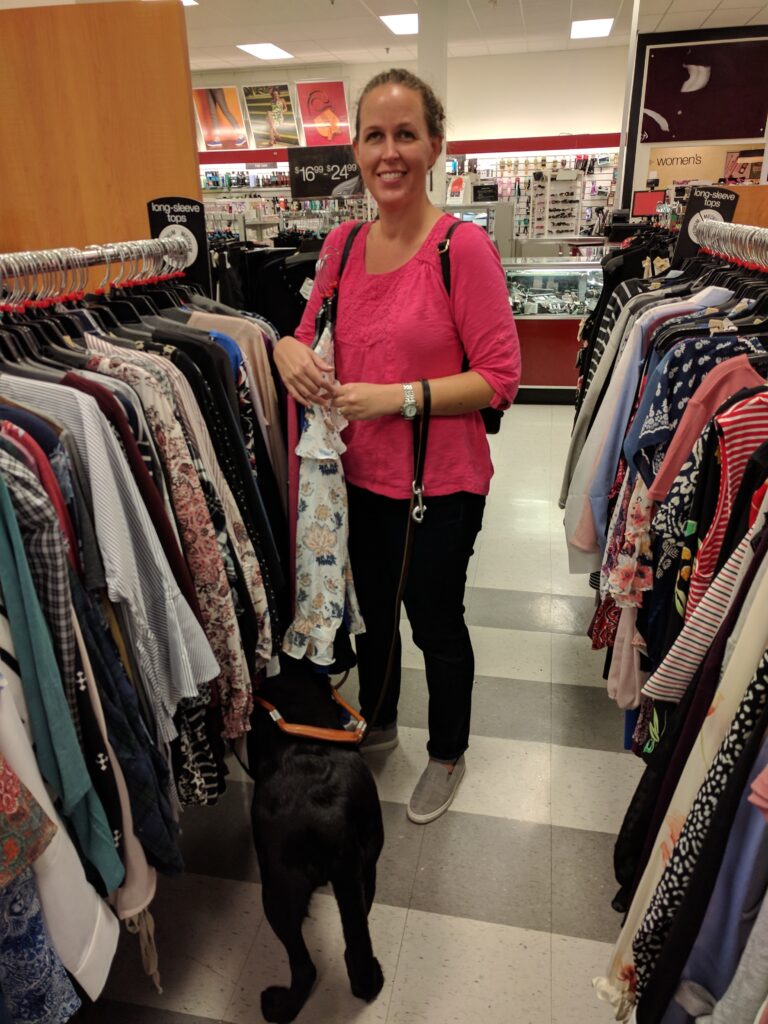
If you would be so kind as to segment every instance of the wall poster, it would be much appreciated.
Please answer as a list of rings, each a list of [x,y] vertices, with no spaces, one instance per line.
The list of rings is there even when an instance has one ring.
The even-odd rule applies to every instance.
[[[768,90],[765,86],[768,57],[768,39],[743,39],[739,40],[687,44],[651,45],[648,49],[647,68],[642,106],[641,141],[649,143],[762,138],[768,112]]]
[[[237,88],[233,86],[223,87],[193,89],[193,98],[199,126],[207,151],[244,149],[248,147],[248,140]]]
[[[300,142],[297,122],[288,84],[278,84],[265,86],[246,86],[243,91],[252,135],[255,148],[267,148],[299,146]]]
[[[348,111],[343,81],[297,83],[296,88],[299,108],[307,146],[340,145],[351,144],[351,137]]]

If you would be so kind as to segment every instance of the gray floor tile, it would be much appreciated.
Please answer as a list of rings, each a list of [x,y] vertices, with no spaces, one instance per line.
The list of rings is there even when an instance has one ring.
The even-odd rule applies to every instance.
[[[593,597],[586,597],[562,595],[552,593],[552,620],[551,631],[581,636],[586,634],[595,612],[595,603]]]
[[[251,783],[228,782],[227,791],[214,808],[191,808],[183,815],[182,851],[188,872],[238,881],[260,882],[260,873],[250,828]],[[425,831],[407,821],[403,804],[383,802],[382,807],[385,835],[385,845],[378,864],[377,902],[395,906],[408,906],[413,880]]]
[[[424,828],[408,821],[404,804],[382,801],[382,812],[385,836],[385,844],[377,866],[377,885],[375,901],[380,904],[403,907],[408,907],[422,847],[426,833]]]
[[[616,752],[623,750],[623,718],[613,702],[609,700],[604,689],[544,683],[535,681],[509,680],[481,676],[477,678],[473,694],[472,735],[537,742],[553,743],[564,746]],[[427,689],[424,671],[405,669],[402,674],[402,687],[398,721],[404,726],[425,728],[427,721]]]
[[[571,686],[563,684],[552,684],[552,717],[551,742],[557,745],[615,752],[623,751],[624,715],[609,698],[604,689],[588,687]]]
[[[228,780],[226,791],[215,806],[188,808],[181,817],[181,848],[187,871],[227,879],[256,882],[260,881],[260,873],[252,837],[250,821],[251,783]]]
[[[412,897],[411,909],[534,930],[549,932],[552,926],[551,903],[552,873],[550,827],[488,816],[450,812],[427,826]]]
[[[550,683],[509,680],[481,676],[476,679],[474,690],[471,731],[474,735],[510,739],[550,742],[551,732]],[[402,684],[398,721],[404,726],[426,728],[428,697],[424,670],[404,669],[402,673]]]
[[[497,628],[584,635],[594,613],[594,601],[590,598],[525,591],[477,587],[467,588],[466,603],[467,607],[466,620],[469,625]]]
[[[520,629],[547,632],[551,632],[551,595],[513,590],[475,587],[467,589],[466,600],[467,611],[465,616],[467,624],[504,629]]]
[[[605,942],[615,942],[621,927],[621,917],[611,907],[611,901],[618,887],[614,879],[612,858],[616,836],[600,832],[552,827],[552,931],[557,934]]]
[[[72,1020],[72,1024],[103,1024],[107,1021],[111,1024],[219,1024],[218,1019],[206,1018],[143,1006],[109,1000],[101,1000],[96,1004],[81,1010]]]

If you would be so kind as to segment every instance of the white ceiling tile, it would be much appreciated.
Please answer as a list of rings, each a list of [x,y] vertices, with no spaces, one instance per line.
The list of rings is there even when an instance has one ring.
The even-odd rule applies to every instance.
[[[700,28],[711,11],[697,11],[670,13],[666,15],[660,20],[657,31],[661,32],[691,30]]]
[[[364,6],[368,8],[377,16],[389,14],[408,13],[418,10],[416,0],[365,0]]]
[[[656,13],[652,14],[640,14],[638,21],[638,33],[650,33],[655,32],[661,19],[660,15]]]
[[[711,11],[717,8],[719,0],[673,0],[668,13],[677,13],[691,11]]]
[[[641,8],[640,6],[641,15],[646,14],[665,14],[669,9],[671,4],[671,0],[641,0]]]
[[[705,21],[703,27],[705,28],[714,27],[718,28],[742,26],[748,24],[753,17],[760,12],[760,7],[755,7],[747,8],[741,7],[737,8],[719,9],[713,12]]]
[[[621,9],[627,8],[631,9],[631,3],[623,3],[619,0],[572,0],[570,15],[573,20],[586,20],[602,18],[616,18]]]
[[[756,25],[768,25],[768,7],[764,7],[752,20],[751,24]]]

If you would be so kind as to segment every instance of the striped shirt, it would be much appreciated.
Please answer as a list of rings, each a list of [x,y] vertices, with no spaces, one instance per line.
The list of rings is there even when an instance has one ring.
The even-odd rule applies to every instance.
[[[119,444],[93,398],[59,385],[0,374],[0,391],[12,399],[39,406],[65,424],[72,434],[90,484],[96,534],[104,566],[109,599],[123,606],[133,652],[155,714],[159,735],[164,740],[171,740],[178,734],[172,719],[181,698],[198,696],[198,685],[217,676],[219,668],[203,631],[179,590]]]
[[[756,530],[754,526],[739,544],[705,593],[692,615],[688,619],[658,669],[651,676],[641,691],[644,696],[673,703],[679,703],[707,653],[730,607],[743,571],[753,557],[751,539]]]
[[[736,404],[715,419],[716,428],[719,434],[719,448],[721,463],[720,485],[717,506],[710,526],[698,549],[686,607],[686,621],[691,616],[710,585],[715,571],[734,502],[749,458],[768,437],[768,389]]]

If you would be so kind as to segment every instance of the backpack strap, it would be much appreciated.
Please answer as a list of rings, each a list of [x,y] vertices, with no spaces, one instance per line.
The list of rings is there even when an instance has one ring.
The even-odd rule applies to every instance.
[[[446,291],[450,297],[451,289],[451,281],[450,258],[449,254],[451,237],[457,228],[461,226],[463,222],[457,220],[450,225],[443,239],[438,243],[437,247],[441,262],[441,267],[443,279]]]

